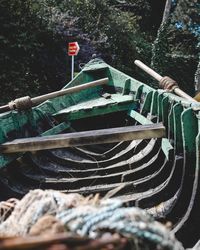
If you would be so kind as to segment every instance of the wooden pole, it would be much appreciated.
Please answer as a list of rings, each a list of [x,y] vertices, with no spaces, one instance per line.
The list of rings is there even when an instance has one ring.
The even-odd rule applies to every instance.
[[[139,60],[135,60],[134,63],[148,74],[150,75],[158,81],[160,81],[162,78],[162,76],[160,75],[152,69]]]
[[[32,98],[31,101],[32,101],[34,105],[38,105],[40,103],[49,99],[50,99],[64,95],[73,93],[93,87],[95,87],[101,85],[107,84],[109,80],[108,78],[104,78],[99,80],[98,80],[87,83],[80,85],[69,88],[63,89],[59,91],[57,91],[47,94]]]
[[[27,138],[21,139],[17,139],[13,141],[4,143],[0,145],[0,153],[11,153],[31,151],[37,151],[41,150],[50,149],[70,147],[87,145],[118,142],[123,141],[138,140],[143,139],[160,138],[165,137],[165,127],[160,123],[156,124],[144,125],[113,128],[105,129],[88,131],[71,133],[56,135],[40,137]]]
[[[98,80],[97,80],[87,83],[69,88],[68,88],[53,92],[43,95],[36,97],[30,99],[33,107],[47,100],[61,96],[68,94],[74,93],[79,91],[87,89],[93,87],[101,85],[107,84],[109,80],[108,78],[103,78]],[[0,107],[0,113],[6,112],[11,110],[9,105],[5,105]],[[20,100],[20,98],[13,101],[14,103],[16,100]]]
[[[89,243],[89,239],[82,237],[72,235],[74,234],[68,233],[60,233],[53,235],[45,236],[39,235],[41,236],[35,236],[29,237],[31,236],[23,237],[15,237],[1,238],[0,243],[0,250],[6,250],[33,249],[42,249],[46,249],[47,246],[53,244],[59,243],[63,243],[68,244],[72,246],[78,244],[78,245],[85,244]]]
[[[160,82],[161,81],[163,77],[156,72],[152,69],[140,61],[139,60],[135,60],[134,63],[148,74],[150,75],[158,81]],[[174,90],[174,94],[175,93],[180,96],[188,100],[188,101],[197,102],[197,101],[190,96],[179,88],[180,87],[176,87]]]
[[[85,237],[75,236],[73,235],[75,234],[67,233],[60,233],[58,234],[33,236],[19,237],[14,237],[2,238],[0,242],[0,250],[19,250],[48,249],[67,249],[86,250],[109,249],[111,248],[105,248],[108,246],[113,245],[118,247],[114,249],[119,249],[118,246],[122,243],[122,239],[110,236],[103,239],[102,238],[93,240]],[[63,248],[63,246],[62,248],[57,247],[55,246],[61,244],[67,246]]]

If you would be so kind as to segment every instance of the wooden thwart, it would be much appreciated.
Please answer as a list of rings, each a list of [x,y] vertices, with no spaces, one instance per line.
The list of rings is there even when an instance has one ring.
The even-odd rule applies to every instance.
[[[28,138],[22,139],[17,139],[0,145],[0,151],[3,153],[11,153],[31,151],[36,151],[48,149],[62,148],[67,147],[79,146],[97,144],[117,142],[122,141],[126,141],[142,139],[159,138],[165,137],[165,128],[161,123],[156,124],[144,125],[113,128],[97,130],[88,131],[72,133],[62,134],[49,136]]]

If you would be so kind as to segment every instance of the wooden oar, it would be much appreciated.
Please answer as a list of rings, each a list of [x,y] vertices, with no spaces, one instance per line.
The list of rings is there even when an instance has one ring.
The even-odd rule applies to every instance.
[[[98,80],[87,83],[69,88],[64,89],[43,95],[37,97],[31,98],[28,96],[16,99],[17,100],[12,101],[8,104],[0,107],[0,113],[12,110],[13,109],[17,109],[21,110],[29,108],[37,105],[47,100],[64,95],[73,93],[86,89],[97,86],[107,84],[109,80],[108,78],[103,78]]]
[[[136,59],[134,63],[143,70],[157,80],[157,81],[162,82],[162,81],[164,78],[152,69],[140,61]],[[173,88],[173,92],[181,97],[182,97],[188,100],[188,101],[197,102],[197,101],[190,96],[179,88],[178,85],[177,86]]]

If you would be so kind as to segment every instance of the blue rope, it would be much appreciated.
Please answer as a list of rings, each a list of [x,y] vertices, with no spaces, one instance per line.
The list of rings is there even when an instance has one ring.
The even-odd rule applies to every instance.
[[[74,230],[78,230],[82,231],[83,230],[82,228],[85,224],[84,232],[90,230],[88,229],[86,230],[87,227],[90,228],[90,227],[98,222],[103,221],[101,220],[108,218],[106,217],[112,216],[114,210],[122,206],[122,203],[123,202],[115,200],[117,201],[114,201],[114,204],[105,204],[106,206],[102,208],[97,211],[92,212],[92,214],[90,211],[89,215],[87,214],[83,217],[81,222],[78,224],[77,225],[75,229],[74,227]],[[87,223],[87,226],[86,225]]]
[[[122,207],[122,202],[118,200],[108,200],[110,201],[100,203],[101,208],[93,206],[93,210],[90,209],[86,210],[87,209],[81,210],[81,207],[72,208],[57,214],[57,218],[66,226],[73,232],[78,234],[82,236],[88,236],[93,238],[97,237],[99,232],[107,230],[115,231],[123,235],[128,237],[129,239],[133,239],[136,237],[159,245],[167,249],[172,249],[181,250],[183,249],[180,243],[162,226],[159,223],[155,222],[153,218],[144,211],[138,208],[132,207],[127,207],[129,208]]]

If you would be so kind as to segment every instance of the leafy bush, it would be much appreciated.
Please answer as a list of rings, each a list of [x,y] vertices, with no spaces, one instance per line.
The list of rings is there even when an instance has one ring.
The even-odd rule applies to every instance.
[[[79,71],[79,64],[88,62],[93,54],[96,54],[115,67],[147,83],[151,81],[150,77],[134,66],[134,60],[139,59],[149,65],[152,55],[152,44],[156,37],[156,32],[160,23],[164,6],[164,0],[158,3],[153,0],[138,1],[132,0],[64,0],[14,0],[10,1],[0,0],[0,26],[1,30],[0,41],[1,45],[0,52],[0,59],[1,71],[0,78],[1,104],[17,97],[27,95],[34,96],[61,88],[65,81],[70,81],[70,58],[66,55],[68,41],[79,41],[81,50],[75,61],[75,71]],[[159,35],[157,48],[153,53],[155,69],[161,74],[175,75],[175,79],[179,78],[184,90],[193,93],[193,76],[198,60],[196,47],[197,39],[191,27],[196,27],[196,9],[192,6],[198,1],[180,0],[174,10],[171,21]],[[183,23],[182,29],[177,29],[177,22]],[[190,14],[189,25],[185,25],[185,21]],[[183,18],[179,20],[180,12]]]
[[[47,92],[53,89],[57,89],[65,79],[64,74],[64,67],[65,57],[62,48],[62,41],[58,36],[56,37],[49,27],[45,17],[46,16],[40,17],[37,10],[38,8],[37,1],[30,1],[15,0],[9,1],[5,0],[1,0],[0,17],[1,31],[0,42],[1,40],[0,59],[1,70],[0,79],[1,103],[6,102],[12,99],[20,96],[29,95],[33,96],[42,93]],[[63,62],[60,61],[62,57]]]

